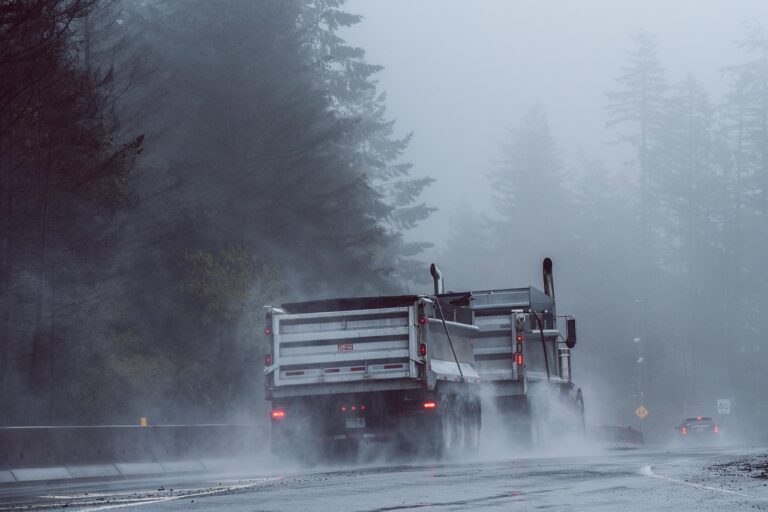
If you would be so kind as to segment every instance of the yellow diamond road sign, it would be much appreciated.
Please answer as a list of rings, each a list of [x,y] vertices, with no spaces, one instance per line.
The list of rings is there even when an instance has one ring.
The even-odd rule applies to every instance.
[[[645,418],[648,415],[649,411],[642,405],[640,405],[635,411],[635,413],[641,420]]]

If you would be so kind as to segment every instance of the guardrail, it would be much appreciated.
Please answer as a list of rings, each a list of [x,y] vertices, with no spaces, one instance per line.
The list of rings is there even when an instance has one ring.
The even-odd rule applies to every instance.
[[[0,469],[23,468],[123,462],[159,462],[221,458],[254,455],[262,452],[268,438],[269,427],[265,425],[214,425],[97,426],[29,427],[0,427]]]

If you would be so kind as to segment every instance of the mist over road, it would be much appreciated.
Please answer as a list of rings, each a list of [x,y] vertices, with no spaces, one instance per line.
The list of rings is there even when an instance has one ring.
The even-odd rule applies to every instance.
[[[455,464],[386,465],[371,467],[347,467],[308,471],[278,471],[105,482],[2,488],[0,492],[0,510],[32,509],[107,510],[122,508],[165,511],[190,510],[213,511],[385,511],[427,508],[441,510],[660,510],[768,510],[768,487],[765,480],[717,465],[765,454],[765,450],[744,447],[701,449],[648,449],[633,451],[609,451],[593,455],[536,457]]]

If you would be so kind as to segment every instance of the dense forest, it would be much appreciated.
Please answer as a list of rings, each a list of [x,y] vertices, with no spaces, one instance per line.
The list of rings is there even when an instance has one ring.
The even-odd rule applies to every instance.
[[[362,19],[346,11],[341,0],[0,0],[0,407],[3,425],[131,423],[146,415],[152,423],[262,421],[263,305],[287,300],[430,290],[425,260],[432,240],[417,228],[435,209],[420,198],[432,183],[433,169],[412,169],[406,156],[412,137],[391,119],[376,77],[383,67],[367,62],[364,50],[346,42],[343,33]],[[467,180],[487,180],[494,194],[493,205],[440,205],[454,213],[450,237],[434,255],[453,290],[537,285],[541,257],[554,258],[559,311],[578,315],[580,341],[574,355],[574,378],[585,388],[589,422],[638,424],[632,411],[642,403],[652,412],[645,424],[668,430],[683,414],[710,413],[717,398],[732,398],[734,411],[766,417],[764,368],[768,365],[768,277],[762,266],[768,251],[768,32],[751,23],[738,42],[740,61],[713,63],[727,80],[727,91],[714,94],[692,74],[675,81],[652,34],[640,31],[627,40],[626,62],[604,86],[607,141],[629,158],[623,166],[602,155],[564,152],[569,133],[554,133],[549,120],[558,114],[537,103],[503,135],[501,156],[486,175],[467,169]]]
[[[717,398],[730,398],[740,409],[740,417],[765,415],[764,399],[768,328],[768,281],[763,266],[768,249],[768,32],[750,24],[739,44],[742,61],[721,66],[730,88],[724,97],[715,98],[690,74],[678,83],[669,83],[654,36],[642,31],[630,38],[625,66],[618,70],[616,81],[606,86],[607,133],[631,155],[628,168],[609,169],[597,155],[565,155],[549,126],[547,110],[535,104],[504,141],[502,157],[490,175],[496,200],[492,216],[471,209],[458,213],[446,248],[440,258],[457,287],[539,284],[529,269],[545,255],[554,256],[562,312],[574,312],[580,320],[581,343],[574,353],[574,377],[588,389],[587,405],[596,420],[639,424],[632,411],[643,403],[653,414],[647,420],[666,435],[682,414],[713,414]]]
[[[402,155],[411,137],[398,138],[375,79],[380,67],[366,62],[364,50],[345,44],[338,31],[360,21],[336,0],[157,0],[5,0],[0,3],[0,404],[3,425],[133,423],[145,415],[153,422],[252,420],[263,411],[261,374],[263,305],[276,301],[342,294],[378,294],[407,287],[423,245],[405,242],[404,235],[433,211],[418,198],[431,179],[413,177]]]

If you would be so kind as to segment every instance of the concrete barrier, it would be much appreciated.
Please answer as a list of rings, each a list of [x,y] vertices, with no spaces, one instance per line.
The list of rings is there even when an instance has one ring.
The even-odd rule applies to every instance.
[[[98,478],[117,477],[121,476],[120,473],[114,464],[100,464],[96,465],[83,465],[67,466],[66,468],[72,478]]]
[[[41,481],[69,479],[73,477],[72,476],[65,467],[46,467],[42,468],[22,468],[12,469],[11,472],[17,482]]]
[[[587,429],[588,436],[593,440],[613,448],[625,449],[636,448],[640,447],[644,445],[644,437],[642,433],[629,427],[603,426],[592,426]]]
[[[0,427],[0,470],[15,470],[27,468],[60,468],[93,466],[92,470],[99,472],[98,467],[112,464],[153,463],[165,463],[170,469],[172,462],[255,456],[261,454],[268,438],[269,427],[265,425],[160,425],[147,427],[133,426],[75,426],[53,427]],[[0,473],[0,483],[5,478]]]

